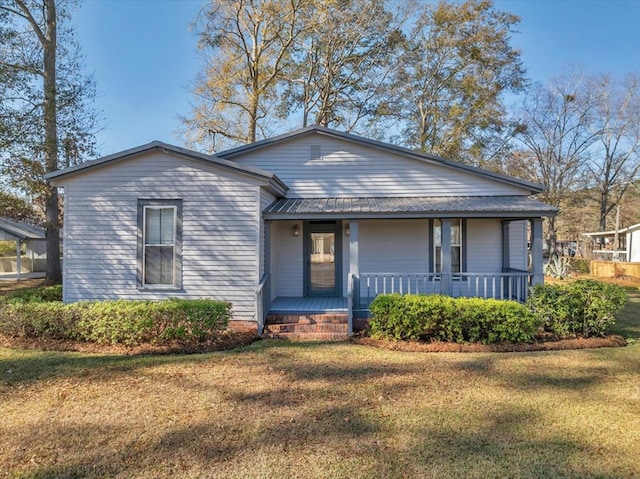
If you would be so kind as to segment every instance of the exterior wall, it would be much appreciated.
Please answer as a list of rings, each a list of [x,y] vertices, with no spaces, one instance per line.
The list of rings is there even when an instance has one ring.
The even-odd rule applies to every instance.
[[[429,220],[372,220],[360,221],[359,242],[359,261],[361,273],[419,273],[429,271]]]
[[[244,175],[227,172],[208,165],[157,152],[101,168],[69,179],[65,183],[64,302],[97,299],[161,299],[169,297],[192,298],[208,297],[233,302],[234,320],[255,320],[255,289],[258,278],[257,254],[258,242],[259,187],[256,180]],[[182,291],[137,290],[137,199],[182,199],[182,254]]]
[[[500,219],[468,219],[466,223],[467,225],[467,246],[466,250],[467,264],[467,271],[470,272],[497,273],[502,272],[502,225]]]
[[[288,197],[356,197],[379,196],[459,196],[482,195],[528,195],[529,191],[468,172],[412,159],[348,141],[315,134],[310,134],[239,156],[232,160],[241,165],[255,166],[274,173],[289,187]],[[322,145],[322,160],[310,160],[310,145]]]
[[[304,281],[303,274],[303,239],[302,222],[290,221],[274,221],[272,224],[272,234],[271,238],[272,246],[272,256],[271,260],[272,270],[272,297],[302,297]],[[297,224],[300,228],[300,232],[299,236],[293,236],[292,232],[293,228]]]
[[[627,233],[626,243],[628,249],[627,256],[629,262],[640,262],[640,229]]]
[[[527,220],[521,221],[513,221],[509,223],[510,249],[510,267],[526,271],[529,265],[527,242],[528,244],[527,233]]]

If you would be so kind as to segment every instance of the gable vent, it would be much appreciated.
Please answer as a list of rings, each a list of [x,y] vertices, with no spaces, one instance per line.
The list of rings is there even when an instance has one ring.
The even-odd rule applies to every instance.
[[[321,145],[317,145],[313,144],[311,145],[310,146],[310,160],[322,160],[322,152]]]

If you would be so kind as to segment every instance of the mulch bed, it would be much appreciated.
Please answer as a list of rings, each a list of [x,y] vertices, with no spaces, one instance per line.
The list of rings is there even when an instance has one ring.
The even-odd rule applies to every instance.
[[[228,350],[248,346],[259,339],[254,331],[226,331],[210,342],[194,344],[142,345],[138,346],[108,345],[86,342],[37,338],[11,338],[0,335],[0,347],[53,351],[68,351],[99,354],[120,355],[179,354],[189,354]],[[621,336],[614,335],[601,338],[576,338],[556,340],[547,338],[533,343],[506,343],[489,345],[479,344],[461,344],[438,341],[431,342],[378,340],[363,335],[350,338],[350,343],[390,350],[412,352],[519,352],[618,347],[626,346],[628,342]]]
[[[597,338],[584,338],[580,337],[567,339],[551,339],[547,338],[533,343],[506,343],[486,345],[482,344],[462,344],[438,341],[431,342],[379,340],[364,336],[357,336],[352,339],[352,343],[390,350],[413,352],[521,352],[578,349],[613,347],[622,347],[628,344],[622,336],[612,335],[607,337]]]
[[[86,342],[66,340],[59,340],[44,338],[13,338],[0,335],[0,346],[17,349],[29,349],[51,351],[70,351],[88,353],[116,355],[178,354],[191,354],[227,350],[247,346],[259,339],[255,332],[245,331],[224,331],[213,340],[207,342],[190,344],[175,343],[163,345],[151,345],[147,344],[137,346],[109,345]]]

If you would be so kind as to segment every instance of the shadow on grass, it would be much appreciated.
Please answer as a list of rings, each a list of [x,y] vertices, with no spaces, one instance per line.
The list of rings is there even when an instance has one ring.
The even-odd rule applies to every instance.
[[[178,426],[151,438],[131,440],[116,447],[94,448],[67,461],[43,464],[27,476],[42,479],[69,477],[143,476],[148,477],[193,477],[189,472],[207,471],[207,477],[316,477],[319,470],[323,472],[322,477],[348,478],[443,477],[509,477],[618,479],[625,476],[609,470],[594,457],[592,461],[584,461],[593,452],[578,439],[552,434],[531,434],[531,425],[541,421],[537,414],[512,406],[495,413],[473,412],[483,418],[480,424],[468,425],[459,419],[445,422],[422,411],[409,424],[383,423],[372,418],[364,406],[322,404],[316,417],[305,417],[298,409],[287,422],[273,415],[259,422],[240,417],[235,421],[204,421],[187,426]],[[59,434],[71,443],[80,443],[90,432],[88,427],[61,427]],[[101,435],[118,435],[120,431],[97,428]],[[392,439],[402,437],[399,443]]]
[[[640,341],[640,292],[629,292],[628,295],[629,300],[622,311],[616,316],[616,322],[611,331],[612,334],[617,334],[624,337],[628,340]]]
[[[204,361],[208,357],[189,355],[166,355],[132,356],[99,355],[67,352],[22,350],[4,350],[10,353],[0,355],[0,384],[10,385],[52,378],[83,376],[97,370],[104,374],[112,373],[114,376],[130,374],[133,370],[164,364]]]

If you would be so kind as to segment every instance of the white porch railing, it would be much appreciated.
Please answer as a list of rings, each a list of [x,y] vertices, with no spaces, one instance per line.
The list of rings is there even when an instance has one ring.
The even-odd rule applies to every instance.
[[[608,261],[627,262],[627,254],[626,250],[592,250],[593,259],[599,260]]]
[[[269,309],[271,293],[270,290],[270,273],[265,273],[256,290],[256,310],[257,332],[260,337],[263,334]]]
[[[353,299],[354,309],[366,309],[377,295],[397,293],[402,294],[439,294],[443,289],[442,285],[443,275],[436,273],[362,273],[353,276],[354,290]],[[468,272],[451,274],[451,284],[449,289],[454,297],[465,296],[509,300],[526,301],[533,273],[512,269],[502,273],[474,273]]]

